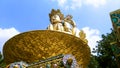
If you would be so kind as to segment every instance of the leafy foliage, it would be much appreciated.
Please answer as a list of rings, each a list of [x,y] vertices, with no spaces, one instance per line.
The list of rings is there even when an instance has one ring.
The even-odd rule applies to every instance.
[[[119,66],[118,62],[119,63],[118,61],[120,61],[119,59],[120,58],[115,56],[120,54],[120,47],[119,49],[118,44],[114,43],[118,41],[116,39],[116,35],[115,35],[113,30],[112,29],[111,33],[107,33],[105,36],[103,33],[102,38],[103,39],[97,42],[99,44],[96,46],[97,47],[93,49],[93,53],[97,53],[97,56],[93,55],[91,55],[91,60],[88,66],[88,68],[118,68]],[[113,43],[116,45],[111,44]]]
[[[96,61],[97,60],[99,64],[99,68],[117,68],[116,58],[115,58],[113,50],[112,51],[113,47],[112,48],[111,43],[116,41],[116,37],[113,31],[113,29],[111,33],[107,33],[107,35],[102,34],[104,35],[102,35],[102,40],[98,41],[98,45],[96,49],[95,48],[95,52],[97,53]]]
[[[97,60],[96,61],[97,57],[98,56],[91,55],[91,59],[89,64],[88,67],[89,68],[99,68],[99,64]]]
[[[4,68],[6,66],[3,59],[2,60],[2,55],[0,51],[0,68]]]

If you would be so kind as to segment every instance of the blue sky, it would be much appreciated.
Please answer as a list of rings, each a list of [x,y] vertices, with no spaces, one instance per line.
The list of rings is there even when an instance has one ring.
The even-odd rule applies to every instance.
[[[110,12],[115,10],[120,9],[120,0],[83,0],[0,0],[0,51],[2,51],[2,48],[4,44],[7,40],[15,35],[20,33],[23,32],[34,30],[41,30],[46,29],[46,28],[49,24],[50,23],[48,14],[49,14],[52,8],[56,9],[60,9],[61,11],[64,15],[71,14],[77,25],[77,28],[81,30],[82,29],[86,32],[87,38],[89,42],[90,43],[88,43],[91,48],[95,47],[95,45],[97,45],[96,41],[100,40],[102,34],[105,34],[110,32],[110,28],[112,28],[112,26],[109,14]]]

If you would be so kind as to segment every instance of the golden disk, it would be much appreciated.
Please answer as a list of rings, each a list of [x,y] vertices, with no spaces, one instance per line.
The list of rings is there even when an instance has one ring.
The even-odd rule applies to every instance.
[[[18,61],[24,61],[30,63],[35,62],[35,61],[44,59],[61,54],[72,54],[76,59],[79,65],[80,65],[84,68],[88,65],[90,58],[90,49],[89,47],[84,41],[77,37],[66,33],[56,31],[46,30],[34,30],[36,31],[31,31],[22,33],[17,35],[10,39],[6,42],[3,48],[3,53],[5,62],[8,64]]]

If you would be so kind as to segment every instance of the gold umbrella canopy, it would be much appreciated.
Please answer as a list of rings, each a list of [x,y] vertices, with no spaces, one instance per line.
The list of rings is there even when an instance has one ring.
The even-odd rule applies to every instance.
[[[73,54],[71,55],[75,56],[76,60],[77,60],[78,64],[82,65],[84,67],[89,63],[90,57],[90,49],[88,45],[83,41],[79,38],[72,35],[56,31],[44,30],[35,30],[37,31],[33,31],[25,32],[15,36],[7,41],[4,46],[3,49],[3,51],[4,59],[7,64],[17,61],[22,61],[20,60],[27,62],[35,62],[36,60],[40,60],[45,59],[50,57],[55,56],[59,54]]]

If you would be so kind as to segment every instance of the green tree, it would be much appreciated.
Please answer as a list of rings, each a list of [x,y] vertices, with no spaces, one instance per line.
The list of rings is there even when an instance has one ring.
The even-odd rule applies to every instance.
[[[0,51],[0,61],[2,59],[2,55]]]
[[[111,46],[111,43],[116,41],[116,37],[113,31],[113,29],[111,33],[107,33],[107,35],[102,34],[104,35],[102,35],[102,40],[98,41],[98,45],[96,49],[97,56],[96,60],[98,61],[99,65],[100,68],[117,68],[116,58],[115,57],[112,49],[114,48]]]
[[[5,68],[6,65],[5,65],[1,52],[0,53],[0,68]]]
[[[88,66],[88,68],[99,68],[99,64],[97,60],[97,56],[95,56],[91,54],[90,59],[91,57],[90,62]]]

